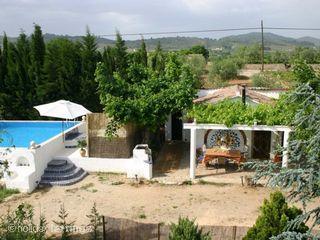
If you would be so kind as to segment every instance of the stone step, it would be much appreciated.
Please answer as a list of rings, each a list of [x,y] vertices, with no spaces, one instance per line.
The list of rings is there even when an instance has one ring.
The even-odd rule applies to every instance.
[[[54,181],[44,180],[40,182],[40,185],[43,186],[66,186],[74,184],[81,181],[83,179],[88,175],[88,173],[84,171],[82,174],[75,178],[68,180],[58,181]]]
[[[61,167],[67,164],[67,160],[59,159],[54,159],[52,160],[48,163],[48,167]]]
[[[54,173],[48,173],[44,174],[41,178],[41,180],[49,180],[53,181],[68,180],[76,177],[82,174],[84,171],[82,168],[78,168],[76,167],[73,171],[61,173],[62,172]]]
[[[80,181],[81,180],[86,176],[87,176],[87,172],[85,172],[82,168],[76,167],[73,163],[68,161],[64,159],[54,159],[48,163],[48,167],[46,168],[39,184],[41,186],[55,186],[53,185],[61,186],[70,185]]]
[[[63,173],[72,172],[75,168],[76,170],[76,166],[75,165],[71,163],[66,163],[68,164],[58,167],[48,167],[45,169],[45,173]]]

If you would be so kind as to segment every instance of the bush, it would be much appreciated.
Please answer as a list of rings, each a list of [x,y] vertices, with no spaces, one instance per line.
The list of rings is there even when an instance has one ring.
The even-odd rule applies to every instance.
[[[1,185],[0,188],[0,203],[7,197],[11,196],[11,195],[19,193],[19,190],[15,189],[11,189],[1,188]]]
[[[40,240],[44,240],[47,228],[47,223],[44,217],[40,216],[39,224],[37,226],[34,222],[34,209],[30,204],[21,203],[13,213],[8,211],[7,215],[1,217],[0,228],[0,239],[11,240],[23,239]]]
[[[295,82],[293,72],[289,71],[288,72],[274,71],[264,71],[266,72],[256,74],[252,76],[252,83],[254,87],[278,88],[290,88],[294,86]]]
[[[301,210],[295,207],[288,207],[285,198],[281,192],[277,191],[270,195],[270,201],[265,200],[260,210],[260,216],[258,217],[254,226],[248,230],[247,235],[242,240],[269,240],[272,236],[276,236],[287,230],[288,223],[294,219],[298,216],[302,214]],[[291,229],[291,231],[301,233],[305,233],[309,228],[302,223],[298,228]]]
[[[210,233],[203,233],[202,230],[197,227],[199,226],[194,223],[194,220],[190,220],[187,218],[179,218],[178,224],[171,224],[170,229],[169,240],[210,240],[211,238],[209,234]]]

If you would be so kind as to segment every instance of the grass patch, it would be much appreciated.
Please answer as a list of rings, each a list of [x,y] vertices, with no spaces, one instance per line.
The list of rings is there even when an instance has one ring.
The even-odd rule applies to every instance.
[[[221,187],[230,185],[230,183],[224,183],[214,182],[206,181],[202,179],[200,179],[198,183],[201,185],[208,185],[219,186]]]
[[[121,185],[125,183],[122,181],[114,181],[116,182],[112,182],[111,185]]]
[[[140,213],[138,217],[141,219],[146,219],[146,216],[143,212],[141,215]]]
[[[102,182],[110,180],[110,178],[117,176],[119,176],[123,175],[123,173],[109,172],[98,172],[97,174],[99,181],[103,181]]]
[[[80,187],[81,190],[88,190],[88,189],[93,187],[95,185],[93,183],[89,183],[87,184],[86,184]]]
[[[19,190],[15,189],[10,189],[2,188],[4,189],[0,189],[0,202],[1,202],[6,198],[14,194],[20,193],[19,192]]]

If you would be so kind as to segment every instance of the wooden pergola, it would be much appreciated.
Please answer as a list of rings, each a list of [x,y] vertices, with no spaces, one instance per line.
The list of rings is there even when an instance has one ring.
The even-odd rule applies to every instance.
[[[279,126],[255,125],[251,126],[247,125],[233,125],[232,127],[228,127],[222,124],[199,124],[195,121],[192,123],[184,123],[183,126],[184,129],[190,129],[190,179],[195,179],[196,161],[196,145],[197,141],[196,136],[196,130],[227,130],[260,131],[283,132],[283,146],[285,149],[288,145],[289,134],[292,130],[289,126]],[[287,151],[284,150],[282,160],[282,167],[287,167],[288,161],[288,156]]]

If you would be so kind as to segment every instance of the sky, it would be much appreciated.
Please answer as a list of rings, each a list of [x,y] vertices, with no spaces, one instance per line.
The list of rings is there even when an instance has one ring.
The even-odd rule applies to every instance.
[[[113,34],[117,28],[122,33],[138,33],[172,31],[196,30],[230,28],[259,27],[262,18],[265,26],[274,27],[296,27],[319,28],[320,18],[320,0],[0,0],[0,35],[5,31],[8,36],[17,36],[22,30],[29,34],[33,31],[33,23],[40,24],[44,33],[51,33],[67,35],[84,35],[87,25],[95,35]],[[296,37],[309,36],[320,37],[320,31],[272,31],[285,36]],[[234,35],[246,32],[235,32],[215,33],[206,33],[186,34],[190,36],[217,38],[227,35]],[[156,37],[148,35],[144,38]],[[140,38],[140,36],[126,38]],[[165,36],[176,36],[176,34]]]

